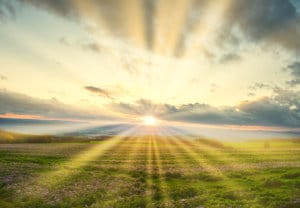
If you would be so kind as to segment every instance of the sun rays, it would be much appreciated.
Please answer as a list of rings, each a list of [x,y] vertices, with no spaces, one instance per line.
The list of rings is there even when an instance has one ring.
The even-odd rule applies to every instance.
[[[94,120],[113,122],[131,122],[136,117],[148,114],[178,122],[214,124],[222,127],[226,125],[247,126],[264,125],[285,133],[291,131],[298,133],[297,122],[297,90],[290,87],[297,79],[291,80],[294,75],[293,68],[298,66],[292,55],[290,35],[298,34],[298,29],[291,30],[296,21],[297,5],[289,1],[271,1],[263,4],[258,1],[242,2],[230,0],[218,1],[196,0],[104,0],[100,1],[90,0],[82,1],[78,0],[53,2],[54,1],[28,1],[14,0],[11,4],[8,0],[3,8],[8,14],[14,10],[16,21],[10,20],[3,25],[1,41],[5,46],[1,52],[4,60],[1,66],[1,84],[3,89],[8,89],[8,93],[2,93],[3,101],[12,95],[21,99],[10,101],[13,105],[7,105],[4,113],[29,115],[37,121],[39,116],[45,120],[53,118],[64,120],[95,122]],[[272,119],[267,116],[269,109],[275,115],[271,106],[282,107],[282,115],[291,114],[294,119]],[[262,110],[265,119],[260,119],[260,112],[249,110],[263,104],[267,98],[269,103],[266,110]],[[27,102],[30,107],[19,112],[12,107]],[[284,21],[279,21],[279,15],[284,16],[290,12],[295,12]],[[296,97],[288,102],[278,100],[283,96]],[[55,100],[61,102],[62,109],[52,104]],[[47,103],[47,109],[43,111],[43,102]],[[276,90],[275,83],[279,86],[281,90]],[[261,27],[258,23],[265,23],[265,27]],[[266,23],[275,21],[274,26]],[[287,54],[280,49],[287,49]],[[280,32],[280,40],[276,38]],[[35,81],[30,82],[32,76]],[[286,54],[287,61],[283,60]],[[279,81],[276,74],[280,75]]]
[[[138,152],[141,152],[141,141],[146,141],[147,151],[147,158],[144,164],[148,174],[147,186],[147,190],[145,190],[148,200],[148,207],[152,207],[153,200],[162,200],[163,204],[167,203],[170,199],[169,193],[170,191],[165,178],[165,165],[164,160],[161,155],[162,149],[166,148],[170,156],[174,157],[176,163],[184,169],[187,165],[184,158],[178,159],[178,150],[183,151],[189,158],[197,162],[204,171],[217,177],[220,177],[224,180],[230,180],[223,175],[222,171],[209,164],[210,160],[200,157],[198,151],[196,153],[196,148],[200,148],[202,152],[201,146],[197,147],[191,141],[175,136],[171,136],[175,133],[158,126],[156,131],[165,136],[166,137],[159,137],[155,134],[144,137],[130,139],[130,133],[133,133],[136,128],[109,139],[107,141],[101,142],[90,149],[83,151],[68,162],[60,165],[58,169],[41,176],[40,180],[36,181],[38,186],[45,186],[54,188],[65,180],[78,174],[83,167],[94,161],[99,160],[100,164],[106,160],[99,157],[108,151],[114,151],[111,157],[127,154],[121,163],[120,170],[124,169],[125,171],[130,166],[134,166],[134,163],[127,163],[127,161],[137,160]],[[232,182],[230,188],[234,187]],[[217,157],[216,160],[220,160]]]
[[[24,195],[43,200],[48,195],[54,193],[59,193],[64,189],[74,187],[84,184],[93,183],[90,181],[99,181],[99,184],[104,183],[104,187],[96,189],[107,201],[101,201],[94,202],[100,206],[113,205],[112,200],[128,196],[127,192],[131,191],[135,197],[139,197],[143,207],[149,207],[166,206],[176,202],[177,199],[184,196],[191,197],[185,200],[201,197],[207,185],[213,182],[234,200],[255,199],[256,193],[252,188],[258,184],[247,183],[235,177],[233,173],[241,171],[247,172],[252,166],[253,160],[259,163],[262,159],[258,157],[259,151],[250,149],[246,152],[239,149],[228,148],[216,142],[210,142],[206,140],[196,139],[191,136],[181,136],[174,130],[166,128],[161,125],[155,126],[156,131],[144,136],[137,136],[133,133],[144,126],[137,126],[115,137],[109,138],[107,140],[89,144],[88,148],[76,153],[66,161],[54,166],[49,172],[43,172],[36,178],[36,181],[28,181],[24,186],[31,189],[28,192],[24,191]],[[252,201],[252,204],[256,204],[259,207],[263,205],[260,201]],[[215,190],[209,190],[206,194],[215,195]],[[180,186],[175,185],[177,180],[184,181]],[[59,151],[66,151],[65,148]],[[79,195],[81,192],[77,189]],[[88,190],[82,189],[83,192]],[[239,168],[237,164],[241,165]]]
[[[0,207],[128,207],[132,208],[219,207],[271,208],[276,207],[300,207],[300,184],[299,99],[300,45],[297,40],[300,33],[300,5],[294,0],[120,0],[0,0],[0,181]],[[285,138],[268,140],[264,138]]]
[[[193,0],[157,1],[152,2],[148,0],[141,1],[137,0],[122,1],[118,0],[109,2],[108,1],[96,3],[92,1],[79,1],[77,0],[72,2],[74,8],[78,15],[82,17],[85,22],[95,28],[95,30],[113,35],[118,38],[131,42],[137,47],[146,49],[155,53],[168,56],[178,56],[176,55],[184,56],[194,54],[198,47],[203,47],[201,42],[193,46],[188,43],[196,34],[200,40],[204,40],[214,32],[212,27],[218,27],[217,23],[233,2],[230,0],[219,2],[209,2]],[[202,11],[201,15],[197,14],[197,10]],[[108,13],[106,10],[112,11]]]
[[[120,143],[124,142],[123,138],[129,135],[134,130],[132,129],[127,130],[129,131],[123,132],[119,135],[115,136],[97,144],[91,148],[83,151],[70,160],[62,164],[61,164],[52,171],[47,173],[43,175],[38,179],[36,181],[38,185],[43,185],[47,187],[52,188],[64,182],[68,178],[73,176],[73,175],[78,173],[83,167],[87,165],[94,160],[96,160],[103,154],[107,151],[115,148],[120,145]]]

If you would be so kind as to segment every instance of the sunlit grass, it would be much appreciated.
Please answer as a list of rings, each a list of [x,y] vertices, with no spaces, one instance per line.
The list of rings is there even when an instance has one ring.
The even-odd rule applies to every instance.
[[[160,150],[159,149],[157,144],[157,140],[155,136],[151,136],[152,141],[154,149],[154,155],[156,163],[157,169],[158,169],[157,172],[159,179],[159,184],[158,185],[160,186],[162,194],[162,198],[163,204],[166,204],[169,199],[169,198],[165,176],[162,165],[161,160]]]
[[[153,207],[152,202],[152,198],[153,192],[151,188],[152,188],[153,184],[152,173],[153,175],[152,158],[152,142],[150,137],[148,137],[147,142],[147,182],[147,189],[146,193],[147,205],[148,208]]]
[[[268,146],[262,141],[234,143],[226,142],[222,143],[208,140],[174,136],[172,132],[159,128],[164,136],[151,135],[147,136],[128,136],[122,135],[98,142],[88,143],[21,144],[4,144],[0,146],[0,207],[145,207],[274,207],[299,207],[300,179],[300,143],[292,140],[268,140]]]
[[[109,139],[94,145],[90,148],[83,151],[76,155],[68,161],[63,163],[59,165],[53,170],[40,175],[39,177],[33,180],[40,186],[45,186],[49,188],[52,188],[60,184],[69,177],[71,177],[79,172],[83,167],[88,165],[88,164],[102,155],[107,151],[115,149],[120,143],[124,141],[123,137],[131,133],[134,129],[131,129],[126,132],[122,132],[122,134],[113,137]],[[36,195],[38,196],[40,193],[37,192]]]

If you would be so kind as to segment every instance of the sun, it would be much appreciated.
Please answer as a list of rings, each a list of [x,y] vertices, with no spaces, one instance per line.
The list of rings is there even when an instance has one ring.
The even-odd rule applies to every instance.
[[[157,121],[155,117],[151,116],[145,116],[143,119],[145,125],[149,125],[150,126],[155,125]]]

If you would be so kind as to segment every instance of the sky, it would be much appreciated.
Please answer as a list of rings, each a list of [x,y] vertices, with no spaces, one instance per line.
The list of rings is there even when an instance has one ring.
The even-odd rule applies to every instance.
[[[262,129],[300,133],[300,0],[122,0],[0,0],[0,118],[13,118],[22,119],[103,122],[139,122],[141,117],[151,115],[164,122],[173,122],[188,125],[208,125],[222,128],[249,129],[255,130]]]

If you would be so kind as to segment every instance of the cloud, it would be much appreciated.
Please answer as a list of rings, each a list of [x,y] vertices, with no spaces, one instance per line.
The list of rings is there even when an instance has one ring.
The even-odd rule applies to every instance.
[[[0,91],[0,114],[5,114],[9,113],[11,114],[32,115],[53,118],[71,119],[96,120],[94,119],[105,120],[114,119],[114,118],[101,112],[95,114],[94,111],[85,110],[71,106],[65,104],[60,102],[56,99],[51,99],[47,100],[34,98],[26,95],[5,91]]]
[[[236,27],[251,41],[264,41],[271,44],[279,45],[300,54],[300,44],[299,40],[300,32],[299,15],[297,14],[295,6],[288,0],[250,0],[252,1],[244,0],[234,1],[234,2],[227,12],[224,18],[225,24],[223,24],[223,29],[229,33],[228,36],[232,36],[233,31]]]
[[[282,106],[286,106],[288,107],[294,105],[298,106],[298,110],[300,106],[300,94],[299,90],[297,91],[298,90],[292,91],[294,90],[283,89],[278,87],[274,87],[273,90],[273,98],[274,102],[275,102],[281,105]]]
[[[223,64],[236,61],[240,60],[241,58],[238,54],[232,53],[228,53],[224,55],[223,55],[220,60],[220,63]]]
[[[270,46],[280,46],[290,51],[300,54],[300,42],[298,41],[300,34],[300,18],[295,5],[289,0],[240,0],[236,1],[226,1],[227,3],[226,8],[221,15],[217,25],[209,25],[209,27],[213,27],[213,35],[211,35],[210,40],[215,39],[215,46],[222,47],[229,45],[236,49],[241,43],[246,42]],[[176,50],[175,54],[184,54],[184,52],[190,44],[189,42],[201,38],[201,33],[199,34],[195,33],[196,29],[194,28],[206,28],[209,23],[205,21],[206,12],[216,12],[214,11],[207,11],[210,5],[218,4],[218,8],[222,3],[215,1],[199,0],[197,1],[193,1],[187,15],[185,24],[183,26],[179,44]],[[200,48],[205,48],[206,42]]]
[[[255,83],[249,87],[249,89],[254,91],[262,89],[269,89],[272,87],[268,84],[257,82]]]
[[[12,1],[8,0],[0,0],[0,23],[2,20],[2,22],[6,21],[6,20],[11,18],[15,18],[16,14],[15,10],[12,4]]]
[[[150,114],[165,120],[186,122],[207,124],[224,125],[251,125],[291,127],[292,128],[299,127],[300,119],[300,93],[296,91],[293,91],[276,88],[272,96],[250,101],[245,101],[235,106],[213,107],[213,106],[201,103],[194,103],[177,106],[166,104],[158,104],[154,103],[149,100],[139,100],[134,103],[115,103],[111,105],[113,110],[126,114],[132,114],[140,116]]]
[[[290,74],[292,77],[292,79],[286,82],[286,83],[292,87],[296,86],[300,84],[300,62],[294,62],[294,63],[290,65],[286,68],[283,70],[287,70]]]
[[[85,86],[84,89],[99,96],[103,96],[109,98],[109,99],[113,99],[112,95],[111,95],[112,93],[107,90],[100,88],[92,86]]]
[[[112,54],[112,49],[109,48],[109,47],[92,40],[88,41],[71,41],[65,37],[62,37],[57,41],[64,46],[71,47],[73,47],[77,49],[81,49],[85,51],[90,51],[96,53],[107,53]]]
[[[55,14],[70,18],[73,18],[77,16],[79,14],[77,13],[72,0],[18,0],[23,3],[29,4],[36,7],[37,8],[43,9],[49,12],[51,12]]]
[[[205,107],[198,107],[192,106],[188,109],[183,109],[181,106],[177,111],[178,113],[174,114],[170,114],[166,116],[168,119],[177,120],[188,122],[201,123],[212,124],[235,125],[251,125],[274,126],[295,127],[299,127],[300,117],[300,113],[298,110],[292,111],[290,110],[290,106],[286,105],[280,105],[274,100],[270,98],[263,98],[258,100],[244,102],[239,105],[232,107],[215,108],[211,106]],[[293,106],[296,106],[299,108],[299,104]]]
[[[300,85],[300,78],[295,79],[291,80],[290,80],[286,82],[289,86],[293,87],[299,85]]]
[[[141,99],[139,100],[138,100],[134,103],[126,103],[122,102],[118,103],[113,103],[109,106],[114,110],[125,114],[142,115],[154,115],[158,116],[177,111],[177,107],[167,104],[156,104],[149,100],[145,99]]]
[[[298,77],[300,77],[300,62],[296,62],[288,66],[288,68],[293,76]]]
[[[148,100],[143,99],[131,104],[127,103],[115,103],[110,106],[115,110],[125,114],[134,114],[139,116],[148,115],[153,115],[158,117],[162,119],[173,121],[179,121],[195,123],[222,124],[233,124],[237,123],[234,118],[236,117],[236,113],[234,109],[224,109],[222,110],[206,104],[196,103],[186,104],[178,106],[167,104],[156,104]]]
[[[232,23],[236,24],[241,28],[243,32],[247,33],[251,38],[255,39],[259,39],[264,38],[282,28],[293,22],[296,18],[296,10],[292,3],[288,0],[266,0],[262,1],[258,0],[254,0],[250,1],[246,0],[240,0],[235,3],[230,9],[227,17]]]
[[[255,125],[278,126],[295,127],[299,127],[300,118],[300,114],[298,110],[293,111],[289,109],[291,105],[282,105],[281,103],[277,103],[276,100],[268,98],[263,98],[258,100],[249,102],[244,102],[239,106],[240,112],[245,113],[245,117],[242,118],[244,123],[246,120],[248,124]]]

